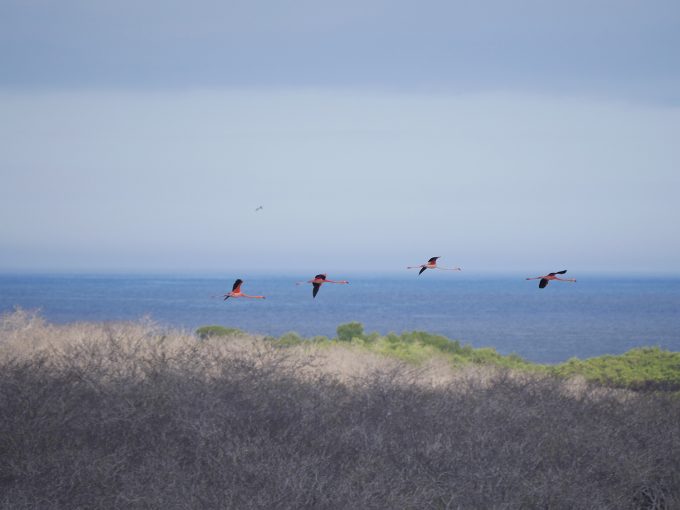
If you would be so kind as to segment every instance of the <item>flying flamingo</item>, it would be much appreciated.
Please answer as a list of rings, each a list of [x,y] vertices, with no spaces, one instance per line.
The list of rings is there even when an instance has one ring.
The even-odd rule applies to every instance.
[[[461,268],[457,267],[458,268],[445,268],[437,266],[436,260],[441,257],[431,257],[426,264],[415,266],[408,266],[407,269],[417,268],[421,268],[418,274],[422,274],[426,269],[453,270],[451,271],[461,271]]]
[[[240,289],[243,282],[244,281],[240,279],[236,279],[234,283],[231,291],[223,296],[225,301],[230,297],[235,298],[249,298],[262,299],[266,299],[265,296],[254,295],[249,295],[242,293]]]
[[[531,280],[540,279],[539,288],[544,288],[548,285],[550,280],[555,280],[572,282],[576,282],[576,279],[568,279],[560,278],[556,275],[560,274],[564,274],[568,271],[566,270],[556,272],[552,272],[547,275],[530,278],[526,278],[526,280]]]
[[[349,284],[349,282],[345,280],[340,281],[336,281],[330,280],[326,278],[326,274],[317,274],[313,279],[305,282],[297,282],[298,285],[305,283],[311,283],[313,286],[313,298],[315,298],[320,288],[323,283]]]

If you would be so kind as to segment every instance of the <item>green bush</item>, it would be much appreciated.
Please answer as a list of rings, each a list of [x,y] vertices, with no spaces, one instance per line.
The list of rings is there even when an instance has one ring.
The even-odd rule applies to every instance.
[[[245,334],[244,332],[237,328],[225,327],[217,325],[209,325],[198,328],[195,333],[198,337],[202,339],[206,339],[211,337],[215,337],[234,336]]]
[[[439,354],[434,348],[413,342],[402,341],[400,337],[393,334],[381,338],[368,346],[371,351],[384,355],[397,358],[410,363],[419,364],[427,360],[438,356]]]
[[[358,322],[351,322],[337,326],[337,338],[332,340],[324,336],[305,338],[294,332],[287,333],[278,338],[270,337],[265,339],[279,346],[285,347],[308,343],[323,346],[329,346],[336,342],[350,343],[356,347],[382,355],[393,357],[410,363],[419,364],[433,358],[440,358],[455,366],[472,364],[494,366],[564,377],[579,375],[589,381],[608,386],[639,390],[680,391],[680,353],[667,351],[655,347],[637,348],[619,356],[608,355],[584,360],[573,358],[562,364],[549,366],[528,362],[516,354],[502,355],[492,348],[475,348],[468,344],[462,345],[459,341],[451,340],[444,336],[420,331],[405,332],[398,334],[391,332],[385,335],[374,332],[369,334],[364,332],[364,326]],[[219,326],[204,326],[195,332],[202,338],[243,334],[239,329]]]
[[[376,332],[374,332],[364,336],[364,340],[368,343],[373,343],[380,339],[380,334]]]
[[[337,326],[337,336],[336,341],[351,343],[356,346],[380,354],[398,358],[404,361],[418,364],[435,357],[439,357],[449,361],[453,365],[474,364],[493,365],[535,371],[545,371],[544,365],[534,364],[526,361],[516,354],[505,356],[501,355],[491,348],[474,348],[469,345],[462,345],[459,341],[450,339],[442,335],[428,333],[423,331],[414,331],[398,334],[391,332],[384,336],[374,332],[366,335],[363,325],[358,322],[351,322]],[[311,341],[321,343],[316,336]]]
[[[362,324],[358,322],[352,322],[340,325],[336,328],[338,341],[351,342],[353,338],[359,338],[363,339],[364,333],[364,329]]]
[[[560,376],[566,376],[581,375],[590,381],[610,386],[626,388],[636,390],[651,390],[680,391],[680,353],[668,351],[655,347],[645,347],[631,350],[621,355],[607,355],[583,360],[573,358],[564,363],[552,367],[550,372]]]
[[[458,341],[447,339],[449,338],[443,336],[420,331],[402,333],[401,337],[404,342],[414,343],[413,342],[434,347],[438,350],[444,352],[458,353],[461,348],[460,344]]]
[[[387,342],[391,343],[392,344],[398,344],[402,341],[400,336],[394,333],[388,333],[385,338]]]
[[[276,339],[276,344],[280,346],[291,346],[298,345],[304,342],[304,338],[296,332],[289,332],[282,335],[277,341]]]

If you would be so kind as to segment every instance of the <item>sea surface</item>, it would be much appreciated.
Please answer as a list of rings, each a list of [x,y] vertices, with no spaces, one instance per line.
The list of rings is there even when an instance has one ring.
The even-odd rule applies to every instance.
[[[579,275],[577,283],[551,282],[547,288],[538,290],[537,281],[525,281],[523,275],[497,276],[427,271],[421,277],[410,271],[406,276],[337,275],[350,280],[350,285],[324,284],[316,298],[312,299],[310,284],[296,285],[296,281],[308,279],[311,275],[251,276],[243,285],[242,292],[266,295],[266,300],[235,299],[223,300],[222,295],[231,289],[233,278],[219,275],[0,274],[0,313],[12,312],[16,307],[38,311],[47,320],[54,323],[136,320],[150,318],[161,325],[193,331],[200,326],[214,324],[235,327],[254,333],[278,336],[293,330],[304,336],[324,335],[334,337],[337,325],[352,321],[362,322],[367,332],[385,333],[418,330],[441,334],[476,347],[492,347],[502,354],[516,353],[528,360],[547,363],[561,362],[573,357],[585,358],[606,354],[619,354],[636,347],[653,345],[680,352],[680,277],[610,277]]]

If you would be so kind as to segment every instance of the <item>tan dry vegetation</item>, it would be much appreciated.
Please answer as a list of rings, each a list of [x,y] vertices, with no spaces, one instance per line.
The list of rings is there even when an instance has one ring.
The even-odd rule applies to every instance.
[[[150,323],[49,325],[33,314],[21,311],[1,317],[0,331],[0,508],[67,508],[439,508],[671,509],[680,507],[680,401],[670,395],[614,391],[585,383],[488,367],[470,366],[454,370],[435,359],[419,367],[374,354],[352,345],[303,345],[279,348],[264,339],[246,335],[200,340],[189,333],[167,330]]]
[[[219,365],[209,360],[248,359],[257,365],[269,362],[273,355],[277,360],[277,364],[288,369],[294,369],[294,375],[302,380],[330,377],[346,384],[360,384],[364,378],[378,374],[390,374],[394,381],[433,387],[440,387],[472,380],[478,385],[489,383],[498,371],[497,367],[467,366],[452,370],[450,363],[433,358],[418,366],[378,354],[348,343],[336,343],[332,345],[310,343],[279,348],[266,341],[262,336],[238,333],[228,337],[211,337],[198,341],[192,333],[163,328],[147,319],[136,322],[113,322],[102,324],[81,322],[63,325],[48,324],[35,312],[19,310],[0,317],[0,358],[27,359],[39,355],[70,358],[74,362],[92,358],[78,355],[85,352],[103,354],[97,361],[99,370],[105,367],[114,369],[115,364],[134,359],[150,363],[161,356],[168,362],[183,359],[188,353],[202,358],[204,375],[219,373]],[[535,376],[508,370],[506,376],[524,379]]]

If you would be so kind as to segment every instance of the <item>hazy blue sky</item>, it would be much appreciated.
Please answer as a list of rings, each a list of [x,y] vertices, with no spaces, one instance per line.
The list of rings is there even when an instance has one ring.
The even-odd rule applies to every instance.
[[[446,264],[470,270],[549,270],[679,271],[680,239],[680,1],[467,2],[179,1],[0,0],[0,271],[39,270],[276,271],[328,271],[330,276],[360,269],[398,270],[438,254]]]

